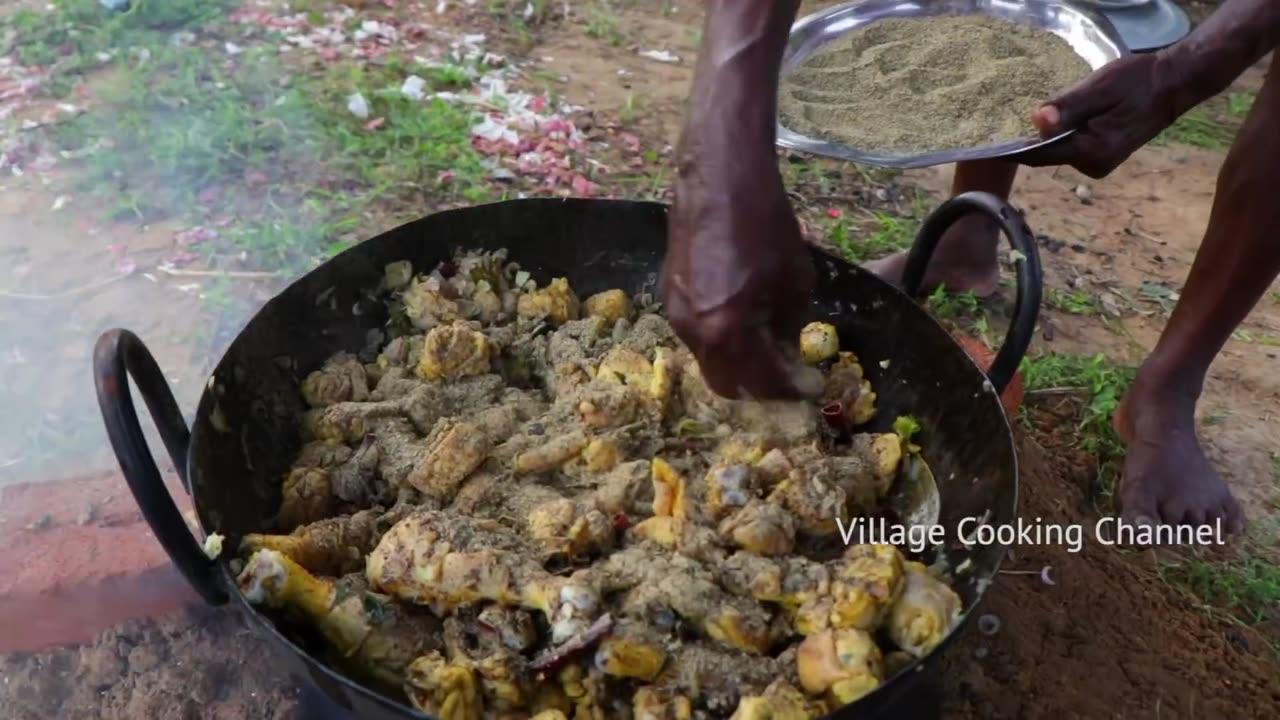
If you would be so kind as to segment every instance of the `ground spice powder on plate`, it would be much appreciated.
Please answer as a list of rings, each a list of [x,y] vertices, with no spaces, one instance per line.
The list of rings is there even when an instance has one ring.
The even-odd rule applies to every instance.
[[[809,136],[847,145],[866,151],[898,154],[969,148],[1036,136],[1029,116],[1037,106],[1087,75],[1091,67],[1061,38],[1045,30],[986,16],[937,16],[916,18],[893,18],[874,22],[826,45],[783,79],[778,103],[783,126]]]

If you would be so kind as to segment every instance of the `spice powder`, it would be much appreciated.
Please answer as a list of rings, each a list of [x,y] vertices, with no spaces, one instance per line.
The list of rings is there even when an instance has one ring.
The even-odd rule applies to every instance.
[[[782,80],[778,109],[784,126],[798,133],[871,151],[906,153],[969,148],[1037,135],[1029,117],[1035,108],[1086,76],[1092,68],[1062,38],[1041,29],[986,16],[937,16],[917,18],[894,18],[877,21],[828,44]]]

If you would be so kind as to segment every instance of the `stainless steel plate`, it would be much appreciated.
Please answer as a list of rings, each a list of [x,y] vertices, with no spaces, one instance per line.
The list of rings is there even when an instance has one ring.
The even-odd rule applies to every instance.
[[[1123,40],[1106,17],[1094,11],[1052,0],[863,0],[826,9],[801,19],[793,27],[784,57],[782,72],[783,78],[798,68],[825,44],[869,23],[888,18],[905,18],[947,15],[986,15],[1045,29],[1063,38],[1092,68],[1096,69],[1128,53]],[[876,149],[858,148],[806,136],[785,128],[779,119],[776,143],[783,148],[870,165],[894,168],[917,168],[963,161],[1010,156],[1049,144],[1069,135],[1071,131],[1046,139],[1030,138],[977,147],[948,149],[914,154],[894,154]]]
[[[1186,12],[1172,0],[1153,0],[1139,7],[1120,9],[1107,8],[1101,11],[1112,24],[1132,52],[1149,52],[1169,46],[1185,37],[1191,30],[1191,22]]]
[[[1150,4],[1156,0],[1073,0],[1079,5],[1107,10],[1111,9],[1130,8],[1135,8],[1144,6]]]

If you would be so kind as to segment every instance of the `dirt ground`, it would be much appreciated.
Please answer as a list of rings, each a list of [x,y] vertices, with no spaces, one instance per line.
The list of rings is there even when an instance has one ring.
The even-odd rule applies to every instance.
[[[196,609],[160,619],[133,620],[103,633],[94,644],[31,655],[19,654],[0,658],[0,715],[11,720],[40,720],[57,717],[72,720],[130,720],[147,717],[180,720],[298,720],[295,691],[284,686],[273,666],[269,649],[234,613]]]
[[[1080,555],[1058,547],[1019,548],[1007,568],[1016,571],[997,582],[984,611],[1000,618],[1000,631],[991,637],[971,629],[949,658],[941,675],[948,718],[1232,718],[1269,716],[1280,703],[1280,663],[1274,650],[1280,628],[1250,628],[1213,611],[1162,579],[1153,553],[1123,552],[1088,542]],[[116,324],[139,330],[172,376],[183,408],[192,407],[221,333],[244,318],[210,317],[198,300],[213,284],[201,275],[114,278],[129,261],[147,266],[172,251],[174,227],[110,225],[29,175],[0,179],[0,257],[6,261],[0,301],[7,347],[0,354],[0,395],[16,404],[37,403],[46,411],[0,424],[0,481],[55,476],[64,469],[108,462],[88,377],[88,349],[97,333]],[[1154,344],[1201,240],[1224,150],[1166,143],[1145,148],[1106,180],[1092,181],[1068,169],[1022,170],[1013,196],[1041,240],[1049,294],[1034,352],[1101,354],[1135,365]],[[85,646],[0,658],[0,718],[287,718],[296,712],[291,691],[282,690],[260,643],[236,615],[200,610],[172,617],[131,621]],[[463,24],[509,43],[503,50],[543,76],[562,76],[557,90],[602,123],[617,123],[660,154],[674,143],[700,33],[700,3],[678,0],[655,7],[621,0],[603,5],[576,2],[573,17],[547,22],[514,39],[478,7],[451,7],[438,21]],[[1276,356],[1280,349],[1280,286],[1257,307],[1214,364],[1201,405],[1201,437],[1263,538],[1280,516]],[[1071,447],[1073,416],[1058,417],[1046,399],[1029,392],[1028,407],[1042,410],[1021,441],[1023,515],[1090,526],[1097,515],[1089,490],[1095,480],[1092,459]],[[946,197],[950,167],[890,175],[850,168],[829,170],[821,192],[797,183],[797,204],[813,240],[828,243],[829,209],[852,215],[909,209],[918,192],[930,207]],[[662,194],[670,173],[661,169],[634,185],[619,185],[621,195]],[[1262,74],[1253,70],[1233,90],[1256,91]],[[638,53],[665,49],[679,60],[659,63]],[[433,13],[432,4],[404,3],[396,12]],[[262,286],[245,283],[235,291],[265,296]],[[1054,586],[1039,581],[1042,567],[1052,567]],[[32,393],[51,387],[55,399]]]

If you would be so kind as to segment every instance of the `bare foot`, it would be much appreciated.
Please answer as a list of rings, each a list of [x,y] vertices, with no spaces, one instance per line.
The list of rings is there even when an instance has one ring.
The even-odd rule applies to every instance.
[[[937,247],[928,267],[920,291],[928,295],[942,285],[950,292],[972,292],[979,297],[987,297],[993,294],[998,286],[999,270],[997,259],[997,246],[1000,238],[998,227],[986,216],[974,215],[960,219],[945,232]],[[866,263],[864,268],[899,288],[908,252],[903,251]]]
[[[1197,393],[1182,392],[1165,383],[1144,382],[1141,373],[1123,399],[1113,419],[1114,427],[1127,447],[1123,478],[1120,487],[1120,501],[1123,520],[1134,524],[1205,525],[1221,519],[1226,530],[1234,534],[1244,527],[1243,510],[1204,452],[1197,437],[1194,416]]]

